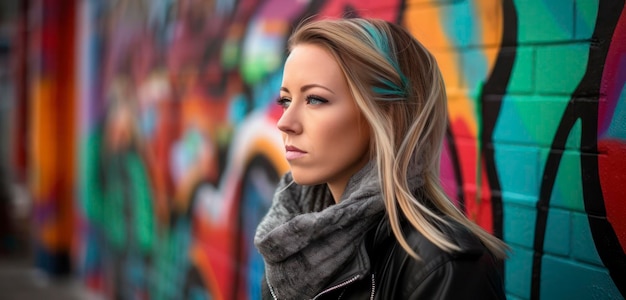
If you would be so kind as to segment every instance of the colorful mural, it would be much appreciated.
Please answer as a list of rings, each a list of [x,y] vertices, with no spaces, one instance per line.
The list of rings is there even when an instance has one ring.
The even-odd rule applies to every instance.
[[[426,0],[384,1],[331,0],[319,1],[255,0],[225,1],[175,0],[59,1],[41,0],[43,17],[32,38],[42,44],[37,53],[43,62],[33,81],[33,102],[30,113],[34,149],[31,168],[35,180],[32,187],[37,203],[41,267],[49,270],[58,253],[69,255],[86,286],[112,299],[259,299],[263,262],[252,244],[253,231],[270,204],[275,182],[288,169],[275,123],[282,111],[273,103],[279,91],[287,38],[292,28],[305,18],[375,17],[397,22],[409,30],[434,53],[444,74],[449,101],[449,129],[442,162],[442,180],[449,195],[471,219],[508,242],[514,251],[503,267],[507,294],[510,299],[596,298],[623,299],[626,294],[626,193],[620,186],[626,179],[626,36],[626,12],[624,1],[512,0],[430,1]],[[63,12],[53,9],[56,2],[70,3]],[[65,59],[63,67],[56,67],[48,57]],[[75,15],[77,26],[61,17]],[[59,132],[72,127],[74,135]]]
[[[76,125],[74,116],[77,105],[76,98],[73,92],[76,88],[77,81],[73,70],[77,63],[74,59],[76,40],[73,30],[75,26],[76,6],[71,2],[57,3],[51,0],[44,0],[31,3],[28,10],[32,19],[31,25],[33,29],[28,37],[29,52],[23,56],[28,60],[28,71],[32,76],[27,84],[29,89],[29,100],[26,106],[29,110],[27,124],[29,131],[27,135],[29,172],[27,185],[34,201],[32,215],[33,227],[37,228],[34,234],[35,253],[37,264],[53,274],[63,275],[72,272],[69,267],[72,253],[74,218],[74,201],[75,175],[74,168],[77,163],[74,158],[76,152],[74,146],[78,137],[73,132]]]

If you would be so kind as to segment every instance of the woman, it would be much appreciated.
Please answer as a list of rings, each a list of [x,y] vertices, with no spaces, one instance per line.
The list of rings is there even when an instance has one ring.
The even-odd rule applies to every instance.
[[[282,132],[291,172],[282,178],[269,211],[256,230],[255,243],[265,261],[264,298],[283,299],[501,299],[505,297],[497,264],[506,257],[507,246],[466,218],[447,198],[439,184],[439,164],[447,116],[444,84],[435,59],[425,48],[400,26],[380,20],[365,19],[311,21],[297,28],[288,41],[290,53],[285,63],[283,80],[278,103],[285,110],[277,125]]]

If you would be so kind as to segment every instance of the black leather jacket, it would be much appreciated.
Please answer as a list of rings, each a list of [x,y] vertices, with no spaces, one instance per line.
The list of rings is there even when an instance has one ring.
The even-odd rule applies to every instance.
[[[414,259],[402,248],[390,230],[388,223],[384,217],[376,228],[369,231],[361,249],[349,267],[332,281],[325,290],[319,293],[314,299],[477,299],[505,299],[502,279],[499,263],[476,237],[460,227],[450,229],[449,233],[461,248],[460,252],[450,254],[443,251],[430,242],[420,233],[406,223],[403,227],[408,244],[420,255],[421,260]],[[264,299],[273,299],[264,279],[263,285]]]

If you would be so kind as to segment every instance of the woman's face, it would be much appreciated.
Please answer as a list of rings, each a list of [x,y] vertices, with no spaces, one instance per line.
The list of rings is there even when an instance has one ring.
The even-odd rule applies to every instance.
[[[286,60],[279,102],[284,109],[283,115],[278,122],[278,127],[281,131],[286,149],[286,157],[290,165],[294,180],[299,184],[308,185],[327,183],[337,201],[351,176],[365,165],[369,159],[369,150],[370,132],[368,124],[355,103],[345,77],[333,56],[320,46],[309,44],[296,45]],[[339,190],[339,195],[334,194]]]

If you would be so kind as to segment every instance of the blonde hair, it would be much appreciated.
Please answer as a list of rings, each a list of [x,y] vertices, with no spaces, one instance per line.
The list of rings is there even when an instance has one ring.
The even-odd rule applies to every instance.
[[[508,250],[507,245],[467,218],[449,199],[441,187],[439,176],[441,151],[447,123],[447,108],[445,86],[435,58],[409,33],[398,25],[381,20],[355,18],[306,22],[297,27],[289,40],[289,50],[299,44],[314,44],[325,48],[336,60],[342,69],[357,105],[368,122],[372,131],[371,153],[376,160],[382,193],[392,230],[400,245],[413,257],[419,258],[407,242],[402,232],[400,222],[401,213],[412,226],[438,247],[448,252],[458,251],[459,247],[446,234],[441,225],[451,227],[450,221],[442,217],[442,213],[474,233],[496,257],[505,258]],[[424,185],[420,190],[419,200],[410,190],[408,174],[417,170],[424,181]],[[421,198],[428,199],[427,204]]]

